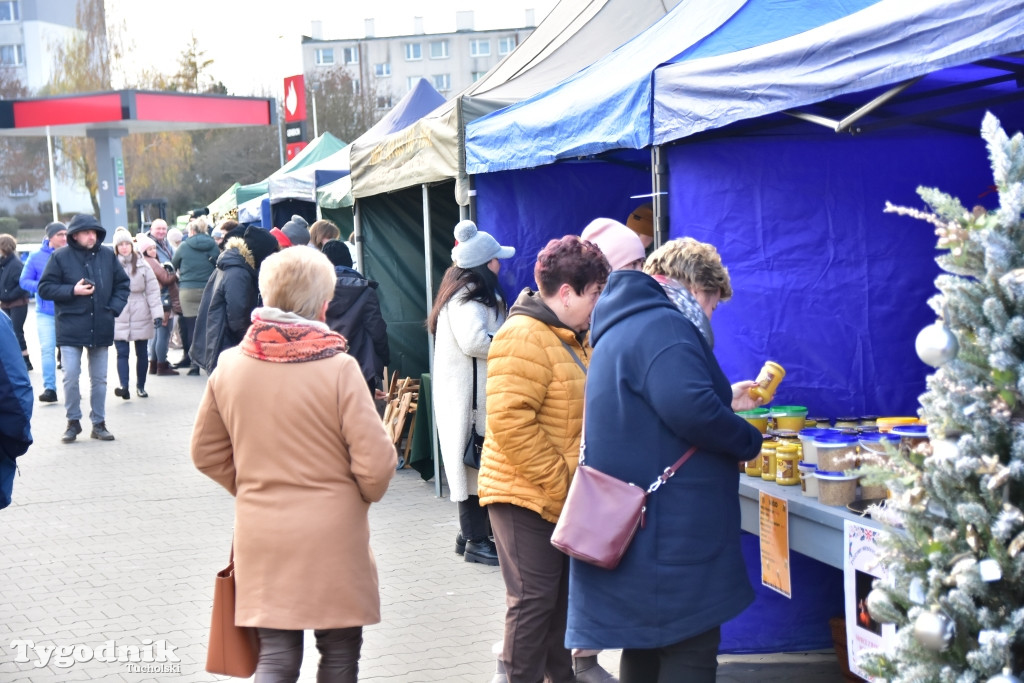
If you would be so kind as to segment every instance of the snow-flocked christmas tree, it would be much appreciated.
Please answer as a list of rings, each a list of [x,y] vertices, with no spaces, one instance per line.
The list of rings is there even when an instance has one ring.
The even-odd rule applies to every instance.
[[[888,206],[885,210],[927,220],[936,226],[942,273],[935,279],[939,293],[928,301],[940,320],[919,335],[916,346],[921,359],[937,368],[921,398],[921,416],[928,424],[929,443],[889,458],[891,507],[902,528],[893,528],[883,554],[887,578],[878,582],[868,597],[868,609],[877,621],[897,624],[896,645],[888,651],[868,653],[860,663],[873,676],[896,682],[1018,681],[1024,666],[1024,354],[1024,138],[1019,132],[1010,139],[992,114],[986,114],[982,128],[1000,201],[997,210],[966,209],[959,201],[935,189],[919,188],[918,192],[931,212]]]

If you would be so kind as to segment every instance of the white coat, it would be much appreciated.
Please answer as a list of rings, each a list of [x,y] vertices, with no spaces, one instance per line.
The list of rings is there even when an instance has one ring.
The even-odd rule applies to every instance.
[[[487,358],[492,338],[506,318],[504,312],[475,301],[462,301],[464,288],[455,293],[439,313],[435,338],[432,383],[432,399],[442,459],[450,490],[450,499],[455,502],[465,501],[470,495],[477,495],[477,470],[463,465],[463,455],[469,439],[472,408],[473,359],[476,358],[477,380],[476,390],[477,404],[475,427],[477,434],[484,435],[486,425],[486,398]]]

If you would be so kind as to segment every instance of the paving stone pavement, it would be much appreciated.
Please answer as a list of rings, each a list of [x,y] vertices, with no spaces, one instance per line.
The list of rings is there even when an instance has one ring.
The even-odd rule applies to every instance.
[[[12,505],[0,513],[0,682],[86,681],[226,681],[203,671],[214,574],[227,563],[232,533],[232,498],[193,467],[188,452],[189,433],[206,377],[152,377],[146,382],[149,398],[120,399],[111,394],[117,379],[112,348],[106,423],[117,439],[106,443],[88,438],[88,425],[74,444],[60,442],[65,422],[63,404],[36,404],[33,425],[35,444],[21,460]],[[398,471],[384,500],[371,508],[372,544],[378,560],[383,623],[365,628],[360,673],[362,681],[413,683],[421,681],[489,682],[494,667],[491,646],[501,639],[505,592],[498,569],[464,562],[453,553],[457,506],[434,496],[434,482],[423,482],[413,470]],[[841,681],[833,652],[721,657],[718,681]],[[155,654],[153,664],[105,661],[111,642]],[[308,633],[301,681],[314,681],[317,652]],[[619,653],[612,650],[601,654],[603,666],[616,673]],[[30,313],[25,329],[31,349],[36,349],[34,315]],[[42,391],[37,352],[33,353],[35,394]],[[43,666],[34,648],[57,646]]]

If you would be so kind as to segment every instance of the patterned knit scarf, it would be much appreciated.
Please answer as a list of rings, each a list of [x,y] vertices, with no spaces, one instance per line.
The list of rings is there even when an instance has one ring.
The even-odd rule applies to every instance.
[[[708,319],[700,305],[690,291],[677,280],[659,274],[653,276],[662,286],[669,298],[688,320],[694,324],[705,338],[712,350],[714,345],[714,336]]]
[[[317,360],[347,352],[347,341],[342,335],[331,330],[323,323],[304,319],[299,316],[268,307],[253,311],[251,324],[239,346],[242,353],[258,360],[281,363],[293,363]]]

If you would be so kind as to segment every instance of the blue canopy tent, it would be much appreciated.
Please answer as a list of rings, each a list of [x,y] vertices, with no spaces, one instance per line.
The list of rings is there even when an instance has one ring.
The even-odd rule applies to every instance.
[[[520,256],[506,270],[519,286],[532,285],[532,256],[550,238],[578,231],[599,214],[623,219],[643,194],[653,195],[660,238],[690,236],[716,245],[731,273],[735,296],[715,314],[716,354],[733,380],[751,377],[769,357],[788,369],[776,401],[806,405],[821,415],[914,414],[928,370],[913,353],[914,336],[935,317],[925,302],[935,291],[934,237],[928,227],[882,212],[885,202],[919,205],[914,188],[933,185],[973,203],[989,204],[990,173],[978,132],[985,109],[995,112],[1009,129],[1021,127],[1024,63],[1015,53],[1024,49],[1024,3],[1005,0],[934,2],[795,0],[684,0],[672,13],[620,49],[547,92],[472,122],[467,128],[466,169],[475,175],[479,216],[502,242],[517,245]],[[723,631],[723,649],[748,652],[829,647],[827,629],[805,627],[814,604],[829,605],[842,593],[835,573],[820,568],[800,577],[802,556],[793,556],[793,575],[805,599],[788,601],[762,589],[753,608]],[[755,536],[745,540],[753,582],[759,583]],[[764,630],[761,617],[778,624],[779,629]]]
[[[532,256],[548,238],[575,231],[601,213],[623,220],[639,194],[665,191],[669,237],[688,235],[716,244],[732,271],[737,296],[715,318],[717,352],[726,371],[736,379],[753,376],[767,357],[779,361],[789,372],[777,400],[808,405],[814,412],[830,416],[914,412],[927,370],[914,355],[912,339],[933,317],[926,304],[936,272],[931,232],[882,212],[885,201],[914,204],[916,185],[933,185],[974,198],[987,188],[988,170],[977,132],[986,105],[1011,124],[1024,94],[1016,85],[1024,64],[1017,58],[1000,56],[1024,48],[1022,3],[1005,0],[959,1],[910,8],[897,1],[750,0],[722,3],[687,0],[635,39],[552,90],[472,122],[467,129],[467,170],[476,174],[479,217],[525,256],[511,267],[517,286],[532,284]],[[650,158],[656,152],[666,173],[652,173]],[[835,136],[836,129],[860,135]]]

